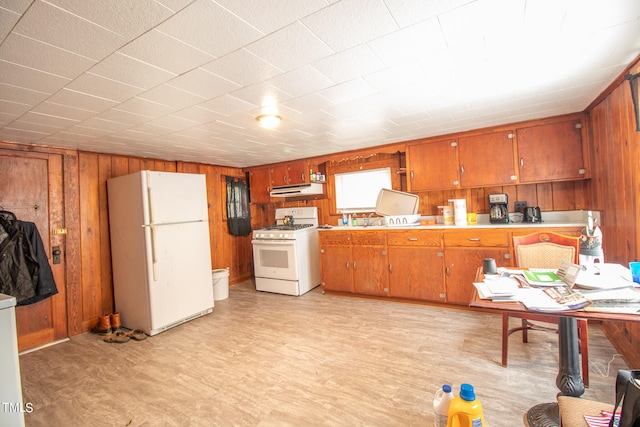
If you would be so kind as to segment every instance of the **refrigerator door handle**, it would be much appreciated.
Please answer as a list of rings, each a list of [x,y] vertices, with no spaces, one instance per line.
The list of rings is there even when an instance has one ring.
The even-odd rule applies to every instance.
[[[151,236],[151,244],[152,260],[153,276],[153,280],[157,282],[157,267],[156,244],[156,229],[155,225],[151,224],[150,226]]]

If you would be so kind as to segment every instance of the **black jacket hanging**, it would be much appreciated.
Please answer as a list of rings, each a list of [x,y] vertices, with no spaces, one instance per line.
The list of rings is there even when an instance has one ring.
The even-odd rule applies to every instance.
[[[17,220],[13,213],[5,211],[0,211],[0,292],[15,297],[18,305],[26,305],[40,301],[58,293],[51,268],[45,251],[43,242],[37,228],[34,223]]]
[[[234,236],[248,236],[251,232],[251,221],[248,192],[248,188],[245,180],[241,178],[226,176],[226,182],[227,198],[226,202],[227,210],[227,218],[229,233]]]
[[[36,286],[38,281],[39,265],[27,233],[24,227],[11,212],[3,211],[0,214],[0,293],[14,296],[18,303],[36,295]]]

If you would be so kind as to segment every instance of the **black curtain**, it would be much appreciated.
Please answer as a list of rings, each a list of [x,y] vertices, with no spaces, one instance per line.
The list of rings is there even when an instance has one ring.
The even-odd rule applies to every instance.
[[[229,233],[234,236],[248,236],[251,232],[251,222],[249,202],[248,187],[245,179],[242,178],[226,176],[226,181],[227,199],[226,203],[227,209],[227,218]]]

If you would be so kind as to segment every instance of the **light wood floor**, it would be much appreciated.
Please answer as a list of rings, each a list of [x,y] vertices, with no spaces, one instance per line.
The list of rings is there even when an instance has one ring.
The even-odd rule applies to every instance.
[[[211,426],[216,425],[283,426],[432,426],[432,402],[435,391],[444,383],[452,384],[456,395],[462,382],[472,383],[483,406],[488,427],[522,426],[523,413],[534,404],[556,400],[557,335],[546,332],[532,332],[530,344],[522,344],[519,336],[511,335],[509,368],[500,366],[500,316],[448,308],[323,295],[319,287],[300,298],[257,292],[249,281],[231,287],[229,299],[216,302],[213,313],[139,342],[108,344],[94,333],[20,356],[24,401],[32,403],[34,411],[26,416],[27,426],[156,426],[160,425]],[[615,351],[597,326],[592,326],[589,331],[591,379],[584,398],[613,402],[616,370],[627,367],[618,355],[610,364]]]

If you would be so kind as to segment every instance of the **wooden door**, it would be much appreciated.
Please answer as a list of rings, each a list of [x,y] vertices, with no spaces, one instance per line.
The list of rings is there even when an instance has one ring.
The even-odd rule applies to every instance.
[[[5,210],[13,212],[18,219],[35,223],[41,236],[53,273],[58,290],[58,294],[37,303],[16,307],[16,314],[19,350],[23,350],[55,341],[67,337],[65,265],[65,238],[63,234],[53,234],[53,230],[64,227],[64,212],[62,156],[57,154],[26,152],[0,149],[0,204]],[[52,260],[52,248],[55,246],[60,248],[60,263],[54,264]]]
[[[460,183],[462,187],[476,187],[515,184],[517,179],[514,158],[514,133],[509,131],[459,138]]]
[[[519,171],[520,175],[520,182],[533,182],[575,179],[583,179],[588,177],[585,162],[582,140],[582,127],[580,121],[573,120],[522,129],[517,129]]]
[[[361,294],[383,296],[388,295],[388,261],[386,248],[382,246],[363,246],[355,245],[352,247],[353,265],[353,273],[354,293]]]
[[[418,191],[452,189],[458,188],[459,184],[457,146],[457,142],[449,140],[408,146],[407,163],[409,174],[408,185],[410,191]]]
[[[250,199],[251,203],[259,203],[261,204],[270,202],[270,173],[269,168],[264,168],[260,169],[250,170],[249,175]]]
[[[443,254],[441,248],[410,247],[389,247],[389,296],[440,302],[444,301],[445,290],[444,281]]]
[[[280,164],[275,166],[270,169],[270,173],[271,185],[272,187],[277,186],[289,185],[288,174],[288,169],[286,164]]]
[[[351,255],[351,246],[327,246],[321,246],[320,254],[321,278],[324,290],[333,291],[346,292],[353,293],[353,275]]]
[[[307,167],[308,163],[304,161],[298,161],[296,162],[292,162],[287,165],[288,183],[291,184],[300,184],[309,182],[308,170]]]
[[[506,267],[510,266],[510,256],[508,248],[459,248],[445,248],[446,280],[446,299],[448,303],[466,305],[470,303],[474,290],[473,284],[478,266],[482,265],[484,258],[495,258],[498,267]]]

